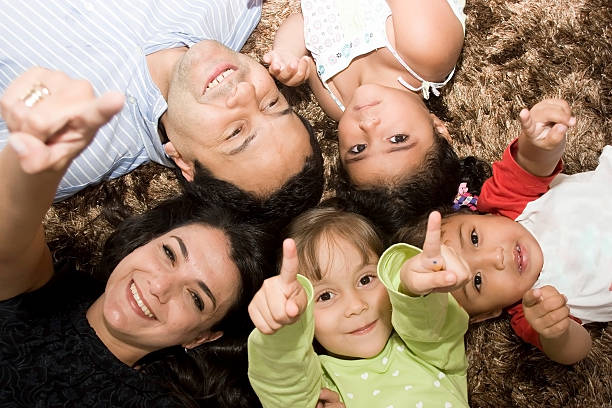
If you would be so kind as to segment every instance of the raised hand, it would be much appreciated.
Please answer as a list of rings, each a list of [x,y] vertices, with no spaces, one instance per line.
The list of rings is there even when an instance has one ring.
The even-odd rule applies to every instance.
[[[555,168],[564,151],[568,129],[577,123],[567,102],[560,99],[546,99],[533,106],[530,110],[524,109],[519,113],[522,131],[519,137],[518,150],[516,157],[518,163],[526,170],[534,175],[544,177],[550,175]]]
[[[561,99],[545,99],[532,107],[531,110],[523,109],[520,113],[520,117],[522,132],[530,142],[542,149],[547,150],[557,149],[561,145],[565,143],[565,138],[568,128],[575,125],[576,119],[572,116],[572,112],[567,102]]]
[[[314,63],[311,57],[307,56],[298,57],[288,53],[281,53],[280,51],[272,50],[264,55],[263,59],[264,63],[268,64],[268,69],[271,75],[287,86],[298,86],[306,81],[314,70]]]
[[[441,244],[440,240],[441,230],[441,217],[439,212],[435,211],[429,215],[426,235],[422,253],[406,261],[400,270],[400,277],[404,291],[411,295],[423,295],[432,292],[449,292],[463,286],[471,280],[472,276],[470,269],[465,261],[455,253],[453,249]]]
[[[568,330],[570,324],[569,309],[566,304],[567,300],[565,296],[561,294],[552,286],[547,285],[540,288],[531,289],[524,294],[523,299],[523,308],[526,319],[536,332],[545,338],[556,338],[565,334]]]
[[[272,334],[282,327],[295,322],[307,307],[307,299],[305,291],[297,279],[298,261],[295,244],[292,239],[286,239],[283,243],[283,259],[280,274],[271,278],[266,279],[260,289],[255,295],[248,308],[249,314],[255,326],[264,334]]]
[[[36,67],[29,70],[15,80],[6,90],[0,101],[0,111],[11,133],[9,143],[17,154],[23,171],[30,174],[36,174],[47,170],[58,171],[64,170],[71,161],[88,145],[99,128],[110,120],[123,107],[124,97],[120,93],[112,92],[96,98],[88,81],[72,79],[62,72]]]

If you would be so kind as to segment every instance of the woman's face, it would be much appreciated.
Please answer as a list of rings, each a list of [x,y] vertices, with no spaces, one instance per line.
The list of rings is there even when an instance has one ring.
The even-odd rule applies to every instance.
[[[432,117],[419,95],[407,91],[368,83],[356,89],[351,100],[341,118],[338,127],[339,146],[341,162],[353,184],[359,187],[370,187],[381,183],[385,184],[393,180],[401,179],[415,172],[432,146],[435,137]]]
[[[230,257],[230,244],[222,231],[200,224],[193,224],[177,228],[155,239],[132,252],[119,263],[109,278],[103,298],[103,318],[106,328],[115,339],[139,349],[149,352],[178,344],[190,348],[219,337],[223,333],[213,332],[209,329],[226,314],[237,298],[241,283],[239,271]]]

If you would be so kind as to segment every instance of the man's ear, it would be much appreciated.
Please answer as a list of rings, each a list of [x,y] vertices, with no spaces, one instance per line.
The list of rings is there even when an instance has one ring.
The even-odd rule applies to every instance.
[[[196,347],[204,343],[210,342],[214,341],[218,339],[223,336],[223,331],[207,331],[202,334],[197,336],[194,340],[186,344],[181,345],[185,348],[191,349]]]
[[[164,146],[165,153],[170,157],[181,171],[185,179],[189,182],[193,181],[194,177],[194,166],[193,162],[189,162],[183,159],[183,156],[176,149],[172,142],[168,141]]]
[[[444,138],[450,143],[452,143],[452,140],[449,132],[446,126],[443,121],[438,118],[435,114],[431,113],[430,113],[433,123],[433,125],[437,133],[441,135]]]
[[[469,322],[472,323],[476,323],[480,322],[500,316],[502,312],[502,309],[499,309],[491,311],[482,313],[470,317]]]

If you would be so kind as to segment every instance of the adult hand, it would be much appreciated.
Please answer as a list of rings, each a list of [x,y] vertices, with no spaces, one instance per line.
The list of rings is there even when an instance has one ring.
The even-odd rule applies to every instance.
[[[290,86],[298,86],[306,81],[314,70],[314,63],[311,57],[307,56],[298,57],[289,53],[283,53],[276,50],[272,50],[264,55],[263,59],[264,63],[268,64],[268,69],[271,75],[284,84]]]
[[[449,292],[463,286],[472,279],[472,274],[468,265],[452,248],[442,245],[440,241],[441,233],[441,217],[439,212],[435,211],[429,215],[426,235],[422,253],[406,261],[401,267],[400,276],[404,291],[411,295],[423,295],[432,292]]]
[[[260,289],[255,295],[248,308],[249,314],[255,326],[264,334],[272,334],[282,327],[295,322],[307,307],[307,299],[305,291],[297,279],[298,261],[295,243],[292,239],[286,239],[283,243],[283,259],[280,274],[271,278],[266,279]]]
[[[10,84],[0,101],[0,112],[5,121],[10,132],[9,143],[17,154],[22,168],[26,173],[34,174],[48,170],[57,171],[64,170],[75,157],[88,145],[99,128],[106,123],[123,107],[124,96],[117,92],[110,92],[96,99],[92,87],[87,81],[72,79],[62,72],[36,67],[27,71]]]
[[[345,406],[340,400],[339,394],[326,388],[322,388],[316,408],[345,408]]]
[[[531,289],[524,294],[522,303],[525,316],[527,320],[536,332],[545,338],[557,338],[565,334],[568,330],[570,324],[569,309],[566,304],[567,300],[565,296],[561,294],[552,286],[547,285],[540,288]]]

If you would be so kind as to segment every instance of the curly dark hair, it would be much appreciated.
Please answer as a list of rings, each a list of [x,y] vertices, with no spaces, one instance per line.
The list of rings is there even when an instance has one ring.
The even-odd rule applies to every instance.
[[[434,144],[415,173],[395,183],[360,190],[354,186],[345,170],[339,165],[339,177],[336,194],[343,204],[344,209],[358,213],[370,219],[389,238],[405,225],[417,222],[423,214],[428,214],[431,210],[451,204],[461,182],[467,182],[470,187],[478,192],[484,181],[490,174],[490,164],[471,156],[460,160],[448,141],[435,131]]]
[[[279,233],[289,223],[292,218],[317,204],[321,198],[324,186],[323,163],[323,157],[313,129],[306,119],[298,115],[308,132],[312,153],[306,160],[302,170],[287,181],[278,189],[267,196],[263,197],[247,192],[228,182],[216,179],[204,165],[196,161],[195,166],[195,174],[193,182],[187,182],[178,170],[179,179],[184,189],[204,202],[210,202],[229,209],[238,215],[252,222],[265,223],[273,230]]]
[[[247,312],[248,304],[265,279],[275,271],[274,261],[275,241],[262,227],[252,223],[240,222],[232,212],[224,208],[199,201],[197,197],[187,193],[166,201],[145,213],[124,220],[105,243],[102,260],[94,275],[99,279],[106,279],[121,260],[135,249],[177,227],[193,224],[202,224],[221,230],[230,242],[230,257],[239,270],[241,279],[237,301],[223,318],[210,329],[223,331],[224,335],[219,339],[186,352],[180,347],[171,347],[150,354],[137,363],[143,372],[150,373],[163,386],[169,389],[186,406],[197,406],[201,404],[208,406],[249,407],[258,405],[258,401],[248,382],[247,369],[246,340],[253,327]]]

